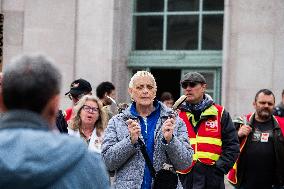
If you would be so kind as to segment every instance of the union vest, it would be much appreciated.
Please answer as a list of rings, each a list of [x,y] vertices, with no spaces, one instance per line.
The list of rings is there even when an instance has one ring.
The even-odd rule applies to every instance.
[[[177,172],[181,174],[185,174],[191,171],[192,167],[195,165],[196,161],[200,161],[202,163],[209,165],[213,165],[219,158],[222,152],[221,121],[222,114],[224,110],[222,106],[214,104],[210,107],[203,112],[202,112],[200,120],[198,122],[194,121],[194,115],[189,112],[180,112],[179,116],[185,123],[187,127],[190,143],[194,151],[193,162],[191,166],[185,170],[178,170]],[[197,133],[195,133],[193,127],[199,125]]]
[[[229,182],[235,185],[235,183],[236,185],[238,181],[237,178],[237,168],[239,163],[239,159],[240,155],[239,156],[233,167],[229,172],[227,176]],[[281,129],[282,133],[284,133],[284,119],[276,116],[273,116],[277,122],[279,126]],[[247,139],[248,136],[247,136],[241,141],[240,146],[240,154],[241,154],[246,143]],[[252,115],[254,114],[249,114],[247,115],[246,116],[247,122],[250,122],[251,124]]]

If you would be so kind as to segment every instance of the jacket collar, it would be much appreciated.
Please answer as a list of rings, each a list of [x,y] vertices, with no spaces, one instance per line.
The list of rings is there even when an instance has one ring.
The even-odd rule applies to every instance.
[[[273,123],[275,129],[280,129],[278,122],[275,117],[276,116],[272,115],[272,119]],[[255,113],[254,113],[250,115],[248,124],[252,126],[253,124],[254,119],[255,121]]]
[[[213,105],[210,106],[210,107],[206,109],[201,113],[201,117],[216,116],[218,115],[218,109]],[[187,115],[192,115],[192,116],[194,115],[190,112],[187,112]]]
[[[5,113],[4,114],[0,122],[0,129],[9,128],[26,128],[39,129],[48,130],[48,123],[42,118],[40,114],[31,111],[25,110],[12,110]]]

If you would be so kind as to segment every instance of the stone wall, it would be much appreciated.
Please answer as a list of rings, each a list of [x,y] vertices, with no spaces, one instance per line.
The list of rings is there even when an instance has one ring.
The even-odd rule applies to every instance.
[[[234,115],[243,114],[253,110],[252,104],[255,94],[259,89],[264,88],[271,89],[277,95],[277,102],[279,102],[281,92],[284,87],[283,83],[284,79],[284,54],[283,56],[284,42],[283,22],[284,18],[284,1],[280,0],[272,1],[264,1],[260,0],[248,1],[243,0],[237,1],[226,0],[225,29],[224,46],[223,79],[222,98],[224,106]]]

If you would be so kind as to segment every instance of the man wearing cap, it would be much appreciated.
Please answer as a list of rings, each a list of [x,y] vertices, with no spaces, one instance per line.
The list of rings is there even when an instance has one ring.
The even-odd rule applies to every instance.
[[[185,170],[178,171],[180,174],[180,178],[184,188],[191,189],[221,189],[225,188],[224,183],[224,176],[231,169],[239,154],[239,144],[236,130],[229,114],[222,106],[215,104],[211,97],[207,94],[205,94],[206,87],[207,87],[205,78],[200,73],[195,72],[191,73],[188,73],[184,75],[181,81],[181,85],[183,89],[183,93],[187,96],[186,102],[180,107],[181,111],[179,115],[186,124],[190,141],[190,143],[194,150],[193,162],[192,165]]]
[[[70,90],[66,93],[64,94],[68,96],[73,103],[74,106],[84,95],[91,94],[92,90],[92,88],[89,82],[85,80],[80,78],[72,82],[70,86]],[[71,118],[72,112],[73,107],[71,107],[65,110],[65,120],[67,121]]]
[[[85,80],[80,78],[72,82],[70,86],[70,90],[66,93],[65,94],[66,96],[67,94],[71,101],[72,100],[74,106],[84,95],[91,94],[92,90],[92,88],[89,82]],[[59,110],[56,120],[56,125],[58,129],[61,133],[66,133],[68,132],[67,127],[67,121],[69,121],[71,117],[73,109],[73,106],[64,111],[63,113],[62,110]]]

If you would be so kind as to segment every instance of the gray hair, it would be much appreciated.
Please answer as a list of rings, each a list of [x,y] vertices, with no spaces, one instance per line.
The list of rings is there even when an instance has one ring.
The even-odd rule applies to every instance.
[[[157,88],[157,85],[154,77],[150,72],[146,71],[137,71],[132,77],[129,83],[129,88],[133,88],[134,81],[138,78],[141,77],[148,76],[152,79],[154,83],[154,87]]]
[[[53,62],[43,55],[22,55],[17,57],[10,62],[6,68],[3,73],[3,83],[2,88],[3,100],[5,105],[8,110],[17,109],[23,109],[41,113],[46,106],[49,100],[54,96],[60,94],[61,82],[62,76],[58,69],[54,66]]]

